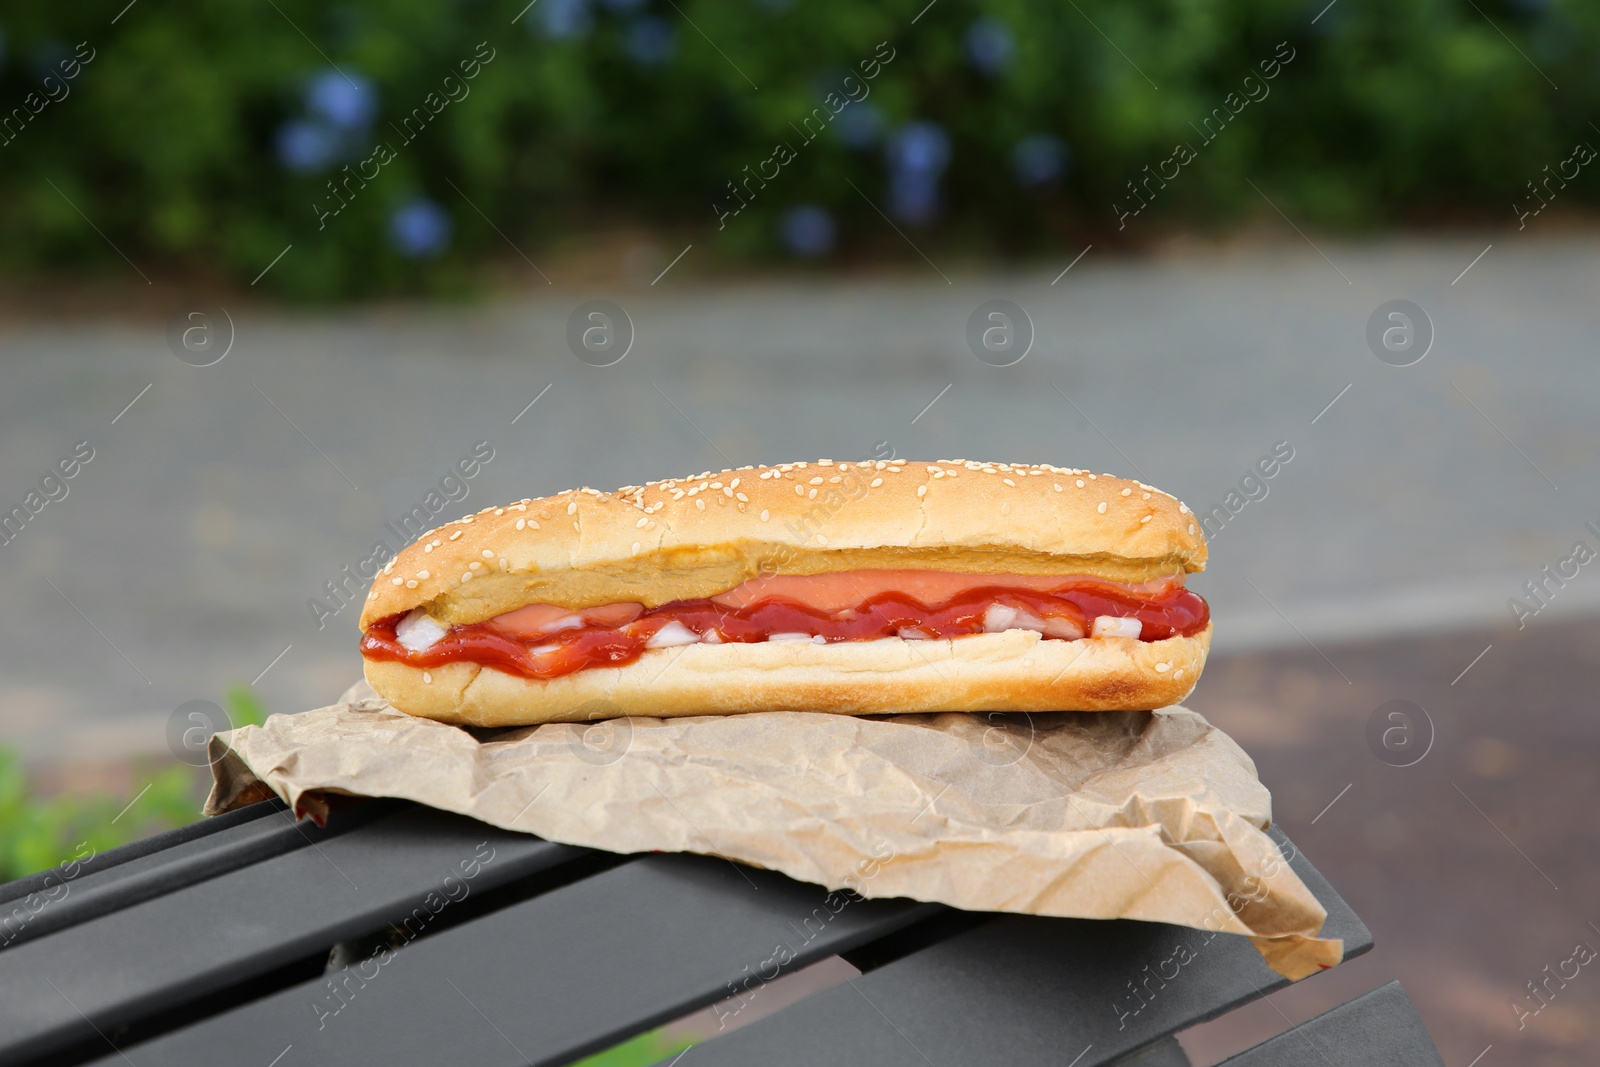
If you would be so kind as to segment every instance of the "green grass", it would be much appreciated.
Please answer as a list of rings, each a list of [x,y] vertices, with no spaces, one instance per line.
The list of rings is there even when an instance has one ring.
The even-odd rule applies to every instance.
[[[573,1063],[568,1067],[649,1067],[666,1062],[696,1042],[686,1037],[673,1035],[669,1032],[671,1028],[664,1027],[637,1036],[627,1041]]]
[[[51,868],[89,851],[98,853],[158,832],[197,821],[210,778],[206,770],[175,761],[149,761],[135,765],[134,780],[143,783],[128,796],[101,794],[63,794],[47,797],[37,795],[17,751],[0,745],[0,883]],[[233,686],[225,696],[226,710],[234,726],[262,724],[267,709],[247,686]]]

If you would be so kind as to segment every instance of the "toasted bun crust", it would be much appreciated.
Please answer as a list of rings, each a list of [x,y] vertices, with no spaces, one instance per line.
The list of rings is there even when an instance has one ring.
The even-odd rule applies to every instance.
[[[1171,496],[1139,482],[1053,466],[955,461],[821,461],[706,473],[605,492],[585,488],[488,509],[428,532],[383,567],[364,606],[359,626],[423,606],[435,618],[450,625],[481,621],[534,602],[577,609],[621,601],[659,604],[720,593],[762,573],[807,574],[868,568],[934,569],[973,573],[1082,574],[1133,582],[1204,569],[1207,549],[1192,512]]]
[[[627,666],[590,668],[546,681],[532,681],[467,662],[426,671],[396,662],[365,660],[367,682],[396,708],[410,714],[455,724],[490,727],[603,720],[624,715],[653,717],[789,710],[860,714],[893,714],[936,711],[1151,710],[1180,702],[1190,693],[1203,668],[1211,637],[1210,626],[1196,635],[1145,643],[1128,637],[1057,641],[1023,629],[923,642],[894,638],[818,645],[808,642],[695,645],[649,651]]]

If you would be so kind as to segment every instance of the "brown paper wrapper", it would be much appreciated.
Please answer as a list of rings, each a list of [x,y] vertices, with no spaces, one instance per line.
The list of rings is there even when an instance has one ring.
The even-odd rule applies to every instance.
[[[794,712],[557,724],[498,731],[473,731],[399,713],[360,682],[335,705],[220,734],[212,740],[213,789],[205,809],[213,815],[277,794],[298,813],[325,818],[328,794],[404,798],[554,841],[624,853],[655,851],[709,853],[868,897],[906,897],[970,910],[1161,922],[1248,936],[1276,972],[1294,980],[1341,961],[1342,942],[1317,937],[1326,913],[1268,837],[1270,798],[1243,749],[1197,714],[1178,706],[1154,712],[908,715],[877,718]]]

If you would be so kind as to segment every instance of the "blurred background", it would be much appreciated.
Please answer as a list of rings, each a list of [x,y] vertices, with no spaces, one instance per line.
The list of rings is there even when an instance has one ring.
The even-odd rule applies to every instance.
[[[509,499],[789,458],[971,458],[1050,462],[1135,476],[1176,493],[1207,520],[1213,564],[1194,584],[1214,604],[1215,656],[1191,703],[1246,746],[1274,794],[1276,818],[1376,933],[1372,954],[1184,1036],[1195,1063],[1209,1063],[1395,976],[1404,981],[1451,1067],[1596,1062],[1600,978],[1579,976],[1544,1004],[1528,984],[1600,937],[1596,673],[1600,663],[1600,402],[1600,228],[1596,228],[1600,9],[1574,0],[899,2],[868,6],[825,0],[401,0],[332,4],[271,0],[199,10],[155,0],[13,7],[0,14],[0,668],[0,879],[198,817],[205,728],[328,704],[360,674],[355,617],[374,565],[407,542],[402,521],[422,511],[431,523]]]

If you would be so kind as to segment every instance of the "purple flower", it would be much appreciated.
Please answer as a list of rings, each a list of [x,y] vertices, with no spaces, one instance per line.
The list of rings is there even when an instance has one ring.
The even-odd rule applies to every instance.
[[[819,206],[807,204],[796,206],[785,212],[781,220],[780,228],[785,245],[796,255],[807,258],[815,258],[826,254],[833,249],[836,237],[836,227],[830,212]]]
[[[888,163],[893,170],[938,175],[948,164],[951,150],[948,136],[938,124],[924,120],[909,122],[897,131],[890,141],[887,149]]]
[[[923,120],[909,123],[899,129],[889,141],[886,154],[890,169],[889,196],[891,211],[905,222],[919,225],[931,222],[937,212],[939,200],[939,180],[950,159],[951,151],[949,136],[935,123]]]
[[[1070,153],[1065,144],[1057,137],[1047,134],[1035,134],[1021,140],[1012,149],[1011,162],[1018,181],[1023,185],[1037,187],[1051,184],[1059,180],[1066,170],[1070,162]]]
[[[534,9],[538,17],[537,24],[546,36],[556,39],[576,38],[586,36],[594,24],[589,0],[542,0]]]
[[[305,100],[308,113],[324,120],[335,129],[349,131],[364,128],[375,118],[378,104],[376,90],[368,79],[359,74],[347,74],[338,70],[329,70],[318,74],[308,85]]]
[[[447,213],[436,202],[420,197],[404,203],[391,214],[389,222],[389,235],[391,243],[401,254],[411,258],[430,258],[439,254],[448,245],[452,231],[452,223]]]
[[[1015,51],[1015,39],[1010,29],[1003,21],[990,17],[983,17],[976,20],[969,26],[965,41],[968,56],[973,65],[982,73],[991,78],[999,76],[1009,63]]]
[[[640,19],[629,28],[626,41],[627,52],[636,61],[645,65],[659,65],[668,61],[676,51],[676,33],[671,24],[661,17],[647,16]]]
[[[833,122],[842,141],[850,148],[858,150],[869,148],[881,138],[884,121],[881,111],[873,104],[866,102],[853,102],[845,106]]]
[[[279,128],[276,138],[276,149],[279,162],[287,171],[304,174],[323,170],[333,161],[340,148],[338,133],[320,121],[297,119],[285,123]]]

